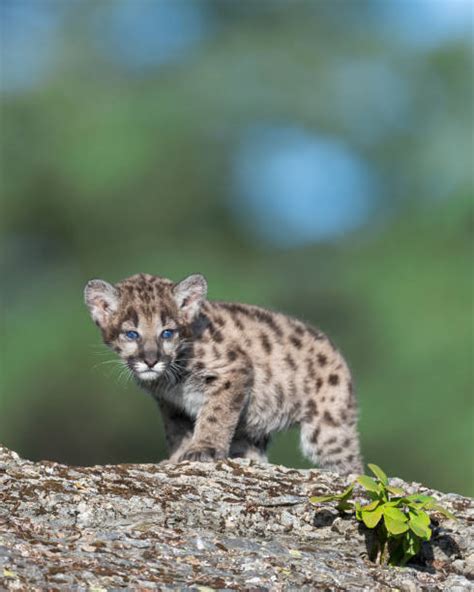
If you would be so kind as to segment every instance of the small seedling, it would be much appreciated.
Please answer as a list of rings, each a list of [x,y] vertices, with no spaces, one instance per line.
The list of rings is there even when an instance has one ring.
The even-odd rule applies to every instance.
[[[310,498],[310,502],[314,504],[331,501],[337,501],[337,509],[341,512],[355,512],[356,519],[360,521],[369,529],[374,529],[377,543],[375,550],[372,554],[375,561],[392,565],[404,565],[419,552],[422,542],[430,540],[432,532],[429,510],[438,512],[449,518],[454,519],[453,515],[439,504],[432,496],[418,494],[406,495],[402,489],[391,486],[384,471],[374,464],[368,464],[369,468],[376,478],[361,474],[342,494],[314,497]],[[371,501],[365,505],[351,499],[356,482],[364,487]]]

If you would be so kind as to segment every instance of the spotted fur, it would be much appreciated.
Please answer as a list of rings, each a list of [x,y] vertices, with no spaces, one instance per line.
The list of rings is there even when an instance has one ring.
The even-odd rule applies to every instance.
[[[93,319],[101,330],[104,342],[115,351],[129,368],[139,385],[155,398],[161,409],[171,461],[206,460],[237,456],[266,460],[266,449],[272,433],[300,424],[302,452],[314,463],[345,473],[362,470],[357,429],[357,412],[350,371],[342,356],[323,333],[293,318],[252,305],[207,300],[207,284],[203,276],[195,274],[178,283],[158,276],[139,274],[112,285],[102,280],[90,280],[85,289],[85,299]],[[127,331],[137,331],[140,339],[131,341],[126,335]],[[174,331],[172,339],[164,339],[161,334],[166,328]]]

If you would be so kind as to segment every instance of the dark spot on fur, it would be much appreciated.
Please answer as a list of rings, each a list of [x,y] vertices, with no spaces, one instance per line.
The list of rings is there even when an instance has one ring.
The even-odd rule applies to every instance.
[[[215,342],[220,343],[224,340],[223,335],[221,331],[217,330],[215,330],[212,335]]]
[[[325,335],[320,331],[312,327],[307,327],[308,330],[315,339],[319,341],[327,339]]]
[[[336,447],[326,451],[326,455],[328,456],[337,455],[341,453],[343,449],[340,447]]]
[[[331,414],[327,411],[325,411],[322,418],[324,423],[328,425],[333,427],[337,427],[339,425],[338,423]]]
[[[296,363],[292,356],[289,354],[288,353],[285,357],[285,360],[288,366],[292,369],[296,369]]]
[[[321,377],[318,377],[316,381],[316,387],[317,393],[320,390],[323,385],[323,381]]]
[[[308,358],[307,357],[306,362],[307,371],[311,379],[313,379],[316,377],[316,373],[314,361],[312,358]]]
[[[245,393],[242,391],[240,391],[235,394],[231,404],[231,409],[235,411],[240,409],[245,398]]]
[[[203,363],[199,361],[195,363],[194,368],[198,372],[203,370],[205,367],[204,363]]]
[[[266,324],[277,335],[280,337],[284,334],[276,322],[272,314],[265,310],[236,303],[220,303],[220,305],[234,314],[238,313],[249,318]]]
[[[278,408],[282,408],[284,401],[284,391],[282,385],[278,383],[275,388],[277,395],[277,404]]]
[[[351,439],[349,438],[345,438],[342,444],[343,447],[345,448],[349,447],[349,446],[351,443]]]
[[[321,366],[325,366],[327,363],[327,356],[321,353],[318,353],[317,357],[319,365]]]
[[[320,433],[320,428],[318,427],[316,427],[310,438],[311,443],[316,444],[318,440]]]
[[[298,349],[301,349],[302,345],[302,343],[301,339],[294,335],[293,334],[290,338],[291,343]]]
[[[272,349],[272,345],[267,334],[263,332],[261,332],[259,336],[262,346],[266,353],[271,353]]]
[[[330,374],[328,380],[329,384],[333,386],[335,386],[339,384],[339,375],[335,374]]]
[[[224,385],[224,390],[229,390],[231,386],[231,381],[226,381]]]
[[[129,320],[133,323],[135,327],[138,326],[139,320],[137,312],[131,305],[127,309],[122,322]]]
[[[249,390],[253,387],[254,383],[254,376],[253,369],[252,367],[252,372],[248,375],[244,385],[244,388]]]
[[[235,361],[237,357],[237,354],[235,350],[229,350],[227,353],[227,357],[230,362]]]
[[[211,415],[206,418],[206,419],[208,423],[210,423],[214,424],[218,422],[218,420],[216,416]]]
[[[216,376],[207,376],[205,377],[205,381],[207,384],[211,384],[216,381],[218,377]]]
[[[275,334],[280,337],[284,334],[274,319],[271,313],[260,309],[256,309],[255,316],[259,321],[263,322],[274,331]]]
[[[220,326],[221,327],[225,326],[225,319],[220,316],[216,316],[215,319],[216,324]]]
[[[336,443],[338,437],[332,436],[324,443],[324,446],[328,446],[332,444]]]
[[[309,399],[307,402],[306,407],[306,421],[311,421],[317,414],[317,407],[316,403],[313,399]]]

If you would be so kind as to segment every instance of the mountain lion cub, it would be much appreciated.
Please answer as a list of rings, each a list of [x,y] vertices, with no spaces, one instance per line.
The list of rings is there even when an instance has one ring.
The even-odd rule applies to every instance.
[[[138,384],[155,398],[163,416],[170,461],[195,460],[204,461],[239,456],[266,461],[266,449],[272,433],[299,423],[301,433],[301,447],[305,456],[318,465],[345,473],[362,471],[357,430],[357,412],[350,371],[342,356],[323,333],[293,318],[252,305],[207,300],[207,282],[201,274],[192,275],[177,283],[165,278],[139,273],[114,285],[99,279],[90,280],[85,287],[85,300],[93,320],[100,328],[105,344],[115,351],[132,373]]]

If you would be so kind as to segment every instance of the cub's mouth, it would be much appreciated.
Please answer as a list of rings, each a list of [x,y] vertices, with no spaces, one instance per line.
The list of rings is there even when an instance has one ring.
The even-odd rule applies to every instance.
[[[132,362],[131,367],[136,376],[141,380],[148,381],[156,380],[163,372],[165,368],[165,364],[162,362],[158,362],[151,366],[144,362],[140,361],[137,361],[133,363]]]

